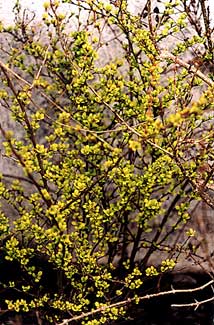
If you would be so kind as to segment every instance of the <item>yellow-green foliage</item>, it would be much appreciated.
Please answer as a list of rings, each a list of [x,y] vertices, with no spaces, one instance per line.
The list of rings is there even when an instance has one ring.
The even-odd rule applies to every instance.
[[[24,276],[3,285],[19,290],[20,298],[6,300],[8,309],[18,311],[40,311],[41,317],[47,317],[50,322],[68,316],[67,312],[75,316],[101,308],[100,314],[83,317],[82,324],[100,324],[117,319],[124,314],[124,308],[108,307],[113,303],[128,297],[137,297],[143,289],[144,279],[173,269],[181,251],[187,249],[185,245],[178,250],[167,240],[189,220],[188,208],[192,199],[201,192],[197,186],[200,177],[208,183],[212,181],[207,171],[199,175],[197,171],[207,161],[213,157],[211,147],[213,132],[208,126],[203,132],[203,144],[200,140],[201,131],[208,118],[202,113],[213,108],[213,89],[208,89],[197,102],[185,101],[185,96],[195,89],[195,77],[186,70],[178,70],[162,82],[168,63],[160,61],[159,44],[169,33],[176,33],[186,26],[186,15],[182,14],[176,23],[170,20],[152,31],[143,24],[139,16],[133,16],[127,11],[126,0],[117,7],[90,0],[77,2],[89,10],[88,30],[80,25],[76,30],[71,31],[66,17],[61,14],[57,2],[44,3],[43,30],[47,41],[25,22],[8,29],[3,29],[2,33],[11,33],[14,39],[8,58],[8,66],[2,69],[1,76],[4,86],[0,93],[1,102],[5,109],[10,109],[11,117],[23,132],[21,138],[16,131],[1,127],[1,133],[4,140],[4,155],[16,165],[20,177],[9,183],[7,177],[2,174],[0,186],[2,201],[12,208],[10,212],[3,205],[0,217],[1,248],[6,260],[18,263]],[[99,62],[99,50],[102,46],[99,36],[103,21],[122,33],[120,44],[122,49],[119,55],[103,66]],[[175,45],[174,54],[183,53],[202,40],[195,37],[188,42]],[[171,252],[170,258],[163,258],[159,265],[147,265],[149,258],[159,251]],[[47,265],[56,275],[57,281],[53,283],[46,275]],[[166,4],[165,13],[173,13],[176,5]],[[195,195],[186,190],[188,184],[196,188]],[[185,232],[186,237],[194,236],[195,232],[192,228]],[[44,267],[35,260],[40,258],[47,262]],[[177,198],[173,206],[166,203],[173,197]],[[52,288],[47,285],[48,280]]]

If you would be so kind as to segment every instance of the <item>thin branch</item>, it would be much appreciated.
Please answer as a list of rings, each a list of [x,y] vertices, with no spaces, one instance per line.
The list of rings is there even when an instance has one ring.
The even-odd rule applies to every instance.
[[[42,188],[38,182],[36,180],[33,175],[26,167],[25,161],[24,161],[22,156],[19,153],[14,147],[11,140],[7,138],[6,133],[1,124],[0,125],[0,131],[5,140],[6,139],[9,146],[12,152],[16,158],[17,160],[24,169],[26,169],[26,172],[29,179],[32,183],[37,189],[44,201],[44,203],[45,201],[48,207],[50,204],[49,200],[47,200],[44,196],[43,191],[42,193]]]
[[[42,70],[44,66],[47,59],[47,56],[49,51],[50,45],[48,45],[48,46],[45,53],[44,59],[41,65],[40,66],[35,78],[34,79],[30,88],[30,90],[32,90],[35,84],[38,80],[40,76]]]
[[[175,308],[186,307],[195,307],[194,310],[196,310],[200,305],[210,302],[214,300],[214,297],[210,297],[212,298],[209,298],[205,300],[199,301],[195,300],[195,302],[194,303],[182,304],[172,304],[171,307],[177,307]]]
[[[13,75],[16,79],[20,81],[26,85],[29,86],[29,91],[32,87],[32,84],[30,83],[20,76],[5,64],[0,60],[0,67],[4,70],[8,72]],[[40,93],[42,97],[43,97],[48,100],[48,102],[52,104],[53,106],[57,108],[61,111],[64,112],[63,108],[61,107],[56,103],[49,97],[43,92],[41,91]],[[34,81],[35,83],[35,80]]]
[[[157,46],[156,37],[153,25],[152,18],[152,1],[150,0],[147,1],[148,13],[148,22],[150,34],[151,39],[154,46],[157,51],[158,53],[159,51],[159,50]]]
[[[107,306],[103,306],[99,308],[92,311],[85,313],[80,314],[82,315],[75,316],[69,319],[66,319],[56,325],[67,325],[73,321],[76,321],[82,319],[86,317],[93,316],[100,313],[104,312],[112,308],[117,307],[121,307],[128,304],[132,302],[135,302],[136,298],[130,298]],[[158,297],[175,294],[180,293],[191,293],[195,292],[200,291],[213,284],[214,280],[212,280],[202,285],[202,286],[191,289],[174,289],[170,291],[165,291],[148,295],[143,296],[138,298],[139,301],[147,300]]]
[[[31,86],[31,84],[24,79],[11,69],[7,66],[9,65],[4,64],[0,59],[0,67],[4,70],[10,73],[20,81],[29,86],[30,88]]]
[[[141,138],[143,138],[145,142],[165,153],[172,158],[174,158],[173,157],[172,153],[171,153],[165,149],[161,147],[155,143],[148,139],[146,139],[137,131],[132,127],[116,112],[108,103],[104,101],[94,88],[90,86],[88,86],[92,92],[96,95],[103,104],[116,116],[117,120],[121,122],[121,124],[126,126],[126,128],[134,134]]]
[[[190,73],[194,73],[196,75],[207,84],[212,87],[214,86],[214,82],[204,74],[200,71],[193,65],[189,64],[186,62],[180,59],[176,56],[172,54],[168,51],[166,50],[162,50],[160,55],[159,58],[162,59],[169,59],[173,61],[175,63],[182,67],[186,68]]]
[[[213,44],[212,40],[211,35],[210,21],[207,9],[206,8],[205,0],[200,0],[200,2],[202,13],[203,18],[204,22],[205,29],[208,45],[209,51],[212,56],[212,61],[213,59]]]

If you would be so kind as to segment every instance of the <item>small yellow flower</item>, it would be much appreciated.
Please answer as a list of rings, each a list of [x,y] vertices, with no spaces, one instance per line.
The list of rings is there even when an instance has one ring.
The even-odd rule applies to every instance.
[[[186,232],[187,236],[192,237],[194,237],[196,234],[196,230],[192,229],[194,228],[189,228]]]
[[[129,147],[132,151],[136,152],[134,151],[141,150],[142,147],[140,142],[139,141],[131,140],[129,142]]]

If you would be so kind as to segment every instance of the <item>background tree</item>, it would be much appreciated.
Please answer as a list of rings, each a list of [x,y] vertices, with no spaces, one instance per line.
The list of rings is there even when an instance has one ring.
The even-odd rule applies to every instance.
[[[1,174],[0,194],[2,199],[1,224],[1,253],[11,269],[15,264],[20,272],[18,277],[13,274],[2,281],[1,285],[5,292],[5,301],[1,303],[3,309],[36,313],[39,322],[46,319],[51,323],[70,317],[77,317],[84,324],[101,324],[124,317],[126,306],[117,303],[126,299],[138,302],[147,278],[160,275],[171,270],[188,256],[195,264],[199,261],[196,249],[190,239],[197,234],[188,222],[197,200],[204,200],[212,209],[214,204],[211,191],[213,186],[213,142],[212,113],[214,100],[213,77],[208,68],[213,64],[213,47],[209,13],[204,1],[198,1],[204,18],[196,23],[197,7],[195,2],[168,2],[161,12],[150,0],[139,15],[131,14],[126,1],[121,0],[111,4],[98,1],[66,1],[78,7],[79,15],[61,13],[59,2],[51,0],[44,4],[43,24],[36,26],[26,13],[16,6],[16,23],[14,27],[1,26],[1,35],[9,35],[9,45],[4,52],[5,62],[0,62],[2,86],[0,94],[2,110],[10,113],[14,129],[0,125],[1,134],[4,141],[3,159],[14,162],[17,174]],[[110,61],[102,63],[99,55],[112,41],[118,51]],[[108,31],[111,36],[108,40],[103,39],[104,31]],[[194,30],[188,33],[189,20]],[[199,54],[200,62],[188,58],[195,59]]]

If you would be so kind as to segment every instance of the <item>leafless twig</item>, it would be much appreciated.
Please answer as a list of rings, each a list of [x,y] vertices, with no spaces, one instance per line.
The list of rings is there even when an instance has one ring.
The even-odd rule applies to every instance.
[[[66,319],[56,325],[67,325],[73,321],[76,321],[82,319],[86,317],[93,316],[100,313],[104,312],[112,308],[125,306],[126,305],[136,300],[136,298],[130,298],[107,306],[103,306],[99,308],[86,313],[82,313],[81,315],[75,316],[69,319]],[[165,291],[148,295],[143,296],[138,298],[139,301],[147,300],[158,297],[164,296],[181,293],[190,293],[200,291],[213,284],[214,280],[212,280],[202,285],[202,286],[191,289],[173,289],[169,291]],[[212,300],[205,300],[204,299],[204,303]],[[203,302],[198,302],[196,303],[202,304]],[[171,305],[176,307],[178,306],[176,305]],[[214,298],[211,299],[214,300]]]
[[[195,307],[194,310],[197,310],[198,307],[203,304],[210,302],[214,300],[214,297],[212,297],[207,299],[206,300],[198,301],[197,302],[196,298],[194,303],[184,304],[172,304],[171,307],[177,307],[175,308],[186,307]]]

